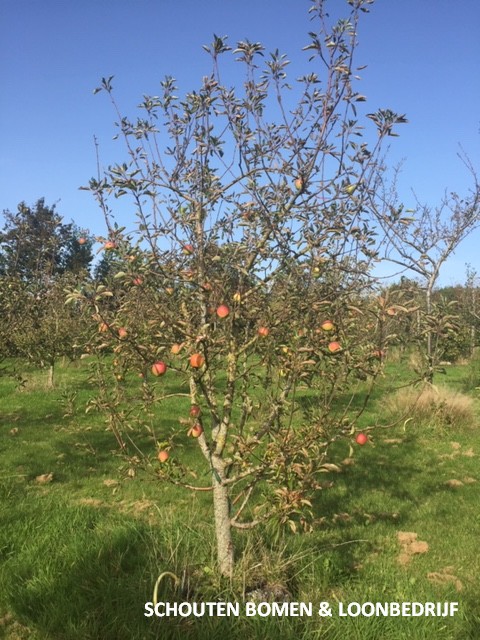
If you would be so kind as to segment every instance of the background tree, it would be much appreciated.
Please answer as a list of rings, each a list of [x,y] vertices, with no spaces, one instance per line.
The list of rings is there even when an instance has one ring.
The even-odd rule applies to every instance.
[[[0,234],[0,284],[2,300],[2,351],[4,356],[21,356],[42,367],[49,366],[49,384],[53,386],[54,362],[60,356],[72,357],[78,353],[83,329],[80,316],[75,317],[72,309],[65,310],[65,289],[84,282],[89,276],[89,268],[93,257],[92,250],[93,240],[85,230],[81,230],[73,224],[64,224],[61,216],[56,213],[54,205],[48,208],[41,198],[32,208],[20,202],[16,214],[4,210],[5,224]]]
[[[457,249],[463,240],[480,225],[480,185],[471,164],[465,161],[473,178],[473,186],[470,193],[464,198],[452,193],[442,201],[441,205],[434,209],[425,205],[418,205],[416,210],[404,210],[403,205],[398,205],[398,198],[394,188],[384,189],[377,188],[375,197],[371,196],[370,203],[383,232],[382,240],[385,244],[385,257],[389,261],[419,278],[424,295],[424,311],[419,329],[424,338],[424,349],[426,364],[424,378],[431,383],[441,352],[439,348],[441,340],[453,327],[452,322],[455,312],[446,310],[443,304],[437,310],[434,303],[434,290],[444,263]]]
[[[119,112],[113,94],[111,77],[99,87],[111,97],[128,153],[128,161],[109,168],[103,178],[91,179],[89,186],[105,213],[110,245],[125,266],[115,276],[124,286],[110,318],[112,289],[97,283],[88,293],[77,291],[69,299],[89,305],[99,322],[98,346],[101,354],[110,340],[116,355],[113,366],[140,372],[144,381],[139,397],[129,397],[126,407],[121,393],[103,393],[102,404],[123,447],[130,437],[123,423],[152,421],[149,428],[158,450],[144,451],[144,460],[151,464],[160,448],[159,476],[194,490],[211,490],[220,573],[233,574],[233,528],[246,529],[271,518],[294,529],[307,525],[311,493],[322,488],[322,474],[333,469],[332,443],[352,436],[360,410],[351,399],[366,380],[372,383],[381,368],[375,332],[364,331],[363,324],[389,323],[384,301],[374,295],[370,267],[376,255],[369,200],[383,167],[380,158],[382,143],[405,118],[385,109],[371,115],[379,132],[372,147],[362,140],[363,126],[357,118],[356,105],[366,100],[356,89],[354,58],[360,13],[367,11],[371,0],[348,2],[348,17],[330,25],[324,0],[314,0],[310,12],[316,26],[306,47],[312,67],[295,83],[299,97],[292,108],[292,88],[287,82],[288,59],[277,51],[266,57],[262,44],[244,40],[233,49],[219,36],[208,48],[213,67],[198,89],[179,99],[173,77],[163,80],[161,97],[144,96],[141,115],[133,121]],[[179,397],[189,397],[178,427],[171,430],[154,428],[154,406],[170,400],[173,393],[155,380],[166,374],[177,379]],[[132,198],[139,219],[136,234],[114,233],[108,196]],[[175,444],[188,435],[194,436],[211,482],[207,487],[183,461]],[[236,91],[222,81],[221,58],[229,53],[244,69],[244,82]],[[382,331],[382,347],[390,340],[387,329]]]
[[[55,205],[45,206],[44,199],[40,199],[32,208],[22,202],[18,206],[17,212],[4,211],[5,225],[0,234],[0,273],[17,277],[29,283],[33,287],[41,287],[55,275],[67,271],[78,273],[82,270],[88,270],[93,257],[92,252],[92,240],[72,224],[64,224],[60,215],[55,212]]]

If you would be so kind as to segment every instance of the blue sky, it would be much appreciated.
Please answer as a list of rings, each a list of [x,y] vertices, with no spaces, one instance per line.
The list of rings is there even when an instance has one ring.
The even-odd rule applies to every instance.
[[[267,50],[279,49],[288,55],[292,79],[304,71],[307,55],[301,52],[311,26],[308,16],[309,0],[138,0],[0,0],[0,209],[15,210],[20,200],[32,204],[42,196],[66,218],[99,234],[105,232],[100,212],[89,193],[78,190],[97,172],[93,136],[98,137],[103,165],[126,159],[121,142],[113,142],[115,116],[106,95],[92,95],[102,76],[115,75],[114,85],[120,105],[131,114],[144,94],[159,94],[159,82],[166,74],[176,77],[181,93],[196,88],[210,69],[208,56],[201,48],[212,40],[212,34],[228,35],[231,44],[246,38],[263,43]],[[393,139],[389,157],[392,165],[403,160],[399,194],[407,206],[413,202],[412,189],[424,203],[438,204],[446,190],[466,193],[472,180],[457,156],[461,145],[480,173],[480,84],[477,77],[480,66],[480,2],[476,0],[377,0],[360,25],[357,65],[366,64],[359,90],[367,96],[369,112],[386,107],[407,115],[410,123],[399,128],[400,138]],[[480,235],[478,230],[447,264],[441,279],[445,285],[463,281],[467,261],[480,272],[478,246]],[[346,6],[343,0],[329,0],[331,8]]]

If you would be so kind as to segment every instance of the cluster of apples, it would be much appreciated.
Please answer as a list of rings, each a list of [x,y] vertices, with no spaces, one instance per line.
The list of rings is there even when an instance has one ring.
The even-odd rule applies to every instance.
[[[188,432],[188,435],[193,438],[199,438],[204,432],[204,430],[200,419],[202,412],[200,406],[196,404],[192,404],[190,408],[189,415],[193,422],[193,423]],[[163,449],[158,452],[157,457],[160,463],[165,463],[169,458],[169,452],[167,449]]]
[[[336,341],[331,341],[328,345],[328,349],[330,353],[335,353],[339,352],[342,348],[340,342]],[[334,331],[335,326],[331,320],[326,320],[322,322],[321,327],[322,330],[328,332]]]

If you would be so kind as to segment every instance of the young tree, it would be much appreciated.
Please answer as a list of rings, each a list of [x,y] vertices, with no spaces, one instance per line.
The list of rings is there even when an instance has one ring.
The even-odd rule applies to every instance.
[[[420,278],[425,302],[420,331],[424,338],[426,365],[424,376],[428,382],[432,382],[440,351],[437,347],[441,338],[450,329],[454,313],[435,308],[433,292],[442,268],[447,259],[455,252],[465,238],[480,225],[480,185],[471,164],[466,160],[467,166],[473,178],[473,187],[465,199],[454,193],[444,199],[439,207],[433,209],[425,205],[420,205],[414,210],[405,210],[399,203],[394,189],[383,190],[383,197],[378,197],[381,193],[381,189],[377,187],[376,194],[370,195],[370,204],[384,235],[386,259]]]
[[[367,11],[372,0],[349,0],[349,15],[330,26],[324,0],[314,0],[310,12],[316,27],[306,47],[311,67],[295,84],[299,98],[292,108],[293,89],[287,82],[288,59],[277,51],[266,57],[262,44],[245,40],[232,49],[225,38],[216,36],[207,50],[213,67],[198,89],[179,99],[173,77],[162,81],[162,96],[144,96],[139,118],[132,120],[120,113],[114,98],[111,78],[104,79],[99,90],[108,93],[117,112],[119,129],[125,141],[129,160],[109,168],[104,175],[88,184],[104,212],[109,232],[108,245],[124,263],[115,280],[124,284],[113,313],[109,301],[113,293],[104,283],[87,293],[73,292],[70,300],[91,304],[99,324],[98,345],[102,352],[109,343],[115,351],[114,368],[139,371],[144,380],[140,397],[128,399],[128,411],[122,405],[122,393],[103,393],[100,404],[108,409],[110,422],[123,448],[129,436],[120,433],[123,420],[135,420],[135,403],[139,404],[138,423],[148,424],[161,452],[157,475],[196,490],[212,491],[219,570],[230,577],[234,562],[232,528],[247,529],[271,517],[295,530],[299,523],[306,525],[311,493],[322,488],[321,474],[338,468],[331,460],[331,443],[352,435],[360,410],[354,410],[351,397],[365,380],[373,382],[381,365],[374,326],[389,323],[384,301],[374,296],[370,268],[375,256],[375,235],[370,223],[369,194],[378,181],[382,143],[405,118],[385,109],[373,114],[379,133],[373,146],[362,140],[363,127],[357,116],[357,105],[366,99],[357,91],[354,58],[360,14]],[[153,406],[168,402],[172,392],[163,389],[164,374],[185,384],[179,394],[190,398],[179,428],[156,437]],[[186,430],[196,441],[211,483],[206,488],[182,462],[174,443],[186,436]],[[135,233],[114,228],[108,202],[110,196],[130,196],[139,222]],[[245,73],[243,83],[236,90],[222,80],[222,57],[232,54]],[[382,346],[389,342],[388,330],[382,330]],[[151,463],[155,451],[144,454]]]

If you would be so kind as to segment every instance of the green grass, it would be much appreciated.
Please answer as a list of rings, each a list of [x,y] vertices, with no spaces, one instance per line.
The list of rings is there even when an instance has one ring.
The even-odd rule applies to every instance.
[[[340,473],[325,477],[335,484],[315,499],[316,524],[312,533],[275,540],[264,530],[237,535],[237,578],[232,586],[217,579],[214,572],[215,550],[209,508],[210,495],[189,493],[158,481],[142,471],[132,478],[129,474],[130,465],[116,451],[116,442],[97,413],[83,411],[93,391],[84,363],[58,368],[57,389],[46,391],[43,372],[32,372],[22,391],[6,376],[0,380],[0,638],[42,640],[136,640],[190,638],[263,638],[341,640],[391,640],[404,639],[475,640],[480,636],[480,565],[477,542],[480,525],[478,502],[480,439],[479,421],[462,429],[412,421],[390,430],[377,430],[369,444],[355,449],[355,460]],[[241,600],[243,588],[254,588],[264,581],[286,585],[297,602],[331,602],[333,617],[291,618],[144,618],[144,603],[151,600],[155,580],[162,571],[172,571],[181,578],[181,593],[175,592],[169,579],[161,583],[162,600]],[[461,610],[454,618],[338,618],[336,602],[459,601]],[[374,397],[374,407],[361,418],[363,426],[385,422],[385,402],[395,385],[407,377],[406,367],[391,366]],[[428,551],[411,556],[409,563],[401,564],[398,531],[412,532],[428,545]],[[450,367],[441,381],[456,391],[468,389],[469,367]],[[163,415],[158,427],[160,436],[176,422],[172,414]],[[53,482],[38,484],[37,475],[53,473]],[[470,389],[477,414],[480,407],[477,390]],[[339,459],[348,455],[348,445],[338,444]],[[133,393],[138,380],[128,381],[128,391]]]

